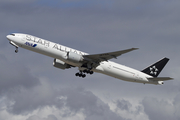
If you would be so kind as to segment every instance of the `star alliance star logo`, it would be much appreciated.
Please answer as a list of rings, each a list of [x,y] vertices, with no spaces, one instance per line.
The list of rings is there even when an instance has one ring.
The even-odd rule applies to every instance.
[[[150,74],[154,75],[158,75],[157,74],[159,70],[155,67],[157,66],[152,66],[154,67],[150,67]]]

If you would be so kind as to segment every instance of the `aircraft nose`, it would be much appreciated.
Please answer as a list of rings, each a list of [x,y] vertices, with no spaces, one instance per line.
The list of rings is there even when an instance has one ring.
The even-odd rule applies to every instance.
[[[6,36],[6,37],[8,40],[12,40],[13,38],[14,36],[15,38],[15,34],[12,33],[12,34]]]
[[[11,37],[12,36],[8,35],[6,37],[9,41]]]

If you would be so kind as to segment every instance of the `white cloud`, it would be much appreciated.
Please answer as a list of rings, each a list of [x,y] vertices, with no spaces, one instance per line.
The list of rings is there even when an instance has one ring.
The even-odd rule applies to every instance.
[[[0,92],[2,101],[0,103],[0,118],[8,120],[12,118],[23,119],[62,119],[66,120],[71,119],[79,119],[83,120],[87,119],[126,119],[145,119],[143,120],[163,118],[179,119],[178,111],[179,111],[179,66],[179,40],[179,33],[176,31],[180,31],[179,22],[179,1],[165,1],[162,5],[162,1],[127,1],[123,2],[118,0],[113,0],[111,5],[105,5],[103,1],[99,0],[97,4],[91,4],[88,8],[75,6],[71,8],[49,7],[43,4],[34,2],[32,5],[30,1],[6,1],[2,0],[0,6],[0,10],[1,20],[0,24],[1,28],[0,37],[1,38],[0,45],[0,62],[1,66],[0,71]],[[125,82],[106,76],[98,74],[94,74],[94,76],[89,76],[82,80],[74,76],[78,69],[73,69],[64,71],[53,68],[52,64],[53,58],[49,58],[20,48],[19,53],[14,55],[14,47],[9,44],[5,36],[12,32],[21,32],[30,34],[90,53],[97,53],[106,52],[123,49],[131,47],[140,47],[138,51],[121,56],[117,61],[118,62],[140,70],[162,57],[166,56],[171,58],[161,75],[174,77],[175,81],[168,81],[162,86],[145,85]],[[110,104],[113,104],[113,110],[110,105]],[[157,112],[162,116],[157,116]],[[162,112],[168,112],[166,115]]]
[[[170,119],[177,120],[179,119],[179,115],[178,113],[178,117],[176,113],[180,110],[176,108],[178,107],[176,107],[177,105],[167,101],[168,100],[159,100],[156,98],[151,98],[147,97],[143,99],[142,104],[144,106],[144,110],[145,112],[148,116],[150,120],[157,120],[161,119],[168,120]]]
[[[1,102],[6,104],[5,105],[4,109],[0,111],[0,113],[5,111],[9,112],[7,114],[21,117],[24,116],[28,117],[29,116],[28,120],[40,119],[47,120],[42,116],[46,116],[45,113],[48,114],[52,114],[56,113],[52,111],[58,111],[56,115],[60,117],[62,118],[60,119],[78,118],[89,120],[92,119],[107,119],[111,118],[112,120],[116,120],[123,119],[123,118],[117,115],[117,114],[110,110],[109,106],[103,102],[96,96],[93,93],[82,88],[69,88],[59,89],[59,90],[52,87],[44,78],[42,81],[41,79],[41,84],[33,88],[29,89],[22,88],[8,93],[6,99],[5,99]],[[49,116],[47,116],[47,119],[53,118],[51,119],[56,119],[57,117],[53,115]],[[45,111],[40,114],[36,112],[33,111]],[[8,104],[11,102],[13,104]]]

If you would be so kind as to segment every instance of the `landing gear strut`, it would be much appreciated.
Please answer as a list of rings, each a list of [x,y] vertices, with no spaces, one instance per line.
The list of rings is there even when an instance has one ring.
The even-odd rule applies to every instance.
[[[18,51],[18,44],[17,46],[14,42],[10,41],[9,43],[15,47],[16,48],[15,53],[19,52]]]
[[[89,74],[93,74],[93,71],[87,70],[83,70],[83,72]]]
[[[82,70],[84,71],[80,70],[79,72],[74,75],[77,76],[84,78],[86,77],[86,74],[83,73],[92,74],[93,74],[93,71],[87,70]]]

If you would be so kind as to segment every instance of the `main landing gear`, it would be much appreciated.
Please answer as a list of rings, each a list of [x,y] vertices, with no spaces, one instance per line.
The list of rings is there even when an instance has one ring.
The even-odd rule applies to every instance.
[[[86,74],[83,73],[92,74],[95,72],[88,70],[82,70],[84,71],[80,70],[79,72],[74,75],[84,78],[86,77]]]

